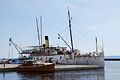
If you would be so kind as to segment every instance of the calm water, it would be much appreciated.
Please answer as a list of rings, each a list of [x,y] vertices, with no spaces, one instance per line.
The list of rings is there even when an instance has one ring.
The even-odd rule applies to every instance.
[[[0,80],[120,80],[120,69],[119,64],[120,66],[120,61],[108,61],[106,62],[105,63],[105,69],[90,70],[74,71],[64,71],[52,73],[35,73],[37,72],[32,73],[28,72],[30,73],[23,72],[25,73],[11,72],[0,73]]]

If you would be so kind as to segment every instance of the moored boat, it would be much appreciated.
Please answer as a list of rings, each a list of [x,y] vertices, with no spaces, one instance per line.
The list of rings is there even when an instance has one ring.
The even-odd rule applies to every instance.
[[[42,64],[35,63],[32,61],[25,61],[25,62],[17,67],[17,71],[21,72],[22,71],[36,72],[54,72],[55,70],[55,64],[51,63],[40,63]]]

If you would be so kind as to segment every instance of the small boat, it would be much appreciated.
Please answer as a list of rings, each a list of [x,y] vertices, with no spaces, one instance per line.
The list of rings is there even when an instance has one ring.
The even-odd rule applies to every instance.
[[[40,63],[42,64],[35,63],[32,61],[26,61],[22,64],[21,64],[17,67],[17,71],[22,72],[20,71],[24,71],[37,72],[54,72],[55,70],[55,64],[51,63]]]

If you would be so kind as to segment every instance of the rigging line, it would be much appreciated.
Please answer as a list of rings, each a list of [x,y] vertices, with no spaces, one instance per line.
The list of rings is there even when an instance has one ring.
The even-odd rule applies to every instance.
[[[87,38],[89,37],[87,37],[80,31],[78,31],[78,29],[76,30],[87,40],[93,45],[94,43],[92,41]]]
[[[85,32],[87,37],[92,40],[93,38],[91,38],[93,36],[95,37],[92,33],[90,35],[87,32]],[[90,36],[90,35],[92,35]]]
[[[92,31],[88,31],[90,32],[88,33],[89,32],[84,30],[84,32],[83,31],[81,32],[86,34],[86,36],[92,40],[94,38],[91,38],[97,36],[95,35],[94,35]],[[79,30],[79,29],[76,28],[76,30]],[[78,32],[79,32],[80,31],[78,31]],[[90,34],[89,35],[89,33],[90,33]]]
[[[94,43],[90,40],[82,33],[79,31],[84,38],[89,42],[90,42],[90,44],[94,45]],[[75,45],[78,46],[77,42],[78,43],[79,42],[76,38],[75,33],[73,33],[73,36],[75,40]],[[80,36],[79,34],[78,37]]]
[[[95,44],[90,40],[94,39],[90,37],[87,33],[86,31],[86,35],[82,32],[80,32],[85,39],[86,37],[86,41],[87,39],[91,44]]]
[[[61,34],[66,31],[69,27],[68,27],[64,29],[60,34]]]
[[[90,40],[83,34],[82,35],[85,39],[86,37],[86,41],[87,39],[91,44],[95,44]]]

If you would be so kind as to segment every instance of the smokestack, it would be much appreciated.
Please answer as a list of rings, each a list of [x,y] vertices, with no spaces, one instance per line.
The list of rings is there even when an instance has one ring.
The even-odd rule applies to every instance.
[[[45,46],[48,47],[49,47],[49,43],[48,36],[45,36]]]

